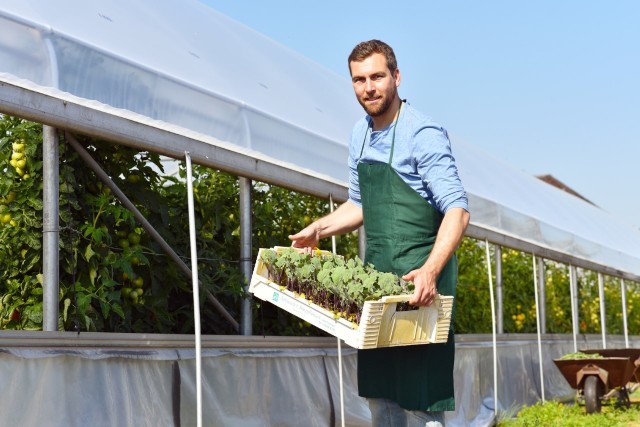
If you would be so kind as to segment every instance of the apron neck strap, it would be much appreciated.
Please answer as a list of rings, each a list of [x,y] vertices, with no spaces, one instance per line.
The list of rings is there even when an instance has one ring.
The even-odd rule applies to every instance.
[[[397,125],[399,119],[402,106],[405,101],[401,99],[401,103],[399,107],[397,115],[393,123],[392,139],[391,143],[390,154],[388,164],[391,165],[393,157],[394,151],[395,140],[395,136]],[[364,148],[369,130],[372,128],[371,123],[367,128],[364,136],[359,157],[361,158],[364,150]]]
[[[389,161],[389,165],[391,165],[394,152],[395,138],[395,136],[397,125],[400,115],[403,103],[402,99],[401,101],[396,118],[395,118],[392,135],[392,141],[391,145]]]

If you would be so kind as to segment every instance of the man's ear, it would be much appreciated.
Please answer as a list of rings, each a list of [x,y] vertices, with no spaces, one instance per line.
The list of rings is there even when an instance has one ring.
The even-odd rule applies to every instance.
[[[393,74],[394,74],[394,78],[396,87],[398,87],[400,86],[401,78],[401,74],[399,68],[396,68],[396,69]]]

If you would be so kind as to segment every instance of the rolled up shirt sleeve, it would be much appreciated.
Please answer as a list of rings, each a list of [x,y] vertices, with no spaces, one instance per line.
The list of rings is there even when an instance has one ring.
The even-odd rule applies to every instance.
[[[359,187],[359,179],[357,169],[357,161],[350,156],[348,161],[349,167],[349,188],[348,193],[349,199],[355,206],[361,207],[361,201]]]
[[[455,160],[452,153],[451,144],[446,130],[442,128],[425,126],[418,129],[415,135],[416,142],[413,146],[413,158],[416,163],[415,167],[421,177],[426,193],[440,212],[445,213],[451,208],[458,207],[469,211],[467,194],[461,182]]]
[[[354,126],[349,147],[348,163],[349,173],[349,188],[348,193],[349,199],[355,206],[362,207],[359,183],[359,177],[357,167],[360,156],[363,146],[363,139],[368,127],[368,122],[366,119],[362,119]]]

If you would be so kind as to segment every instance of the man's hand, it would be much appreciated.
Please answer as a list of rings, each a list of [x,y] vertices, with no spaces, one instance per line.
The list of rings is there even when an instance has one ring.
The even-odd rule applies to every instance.
[[[415,287],[413,297],[409,300],[409,304],[415,306],[428,306],[433,303],[437,292],[436,283],[437,274],[431,272],[425,266],[412,271],[402,277],[403,280],[413,282]]]
[[[295,248],[299,248],[303,249],[310,248],[312,249],[317,247],[319,243],[320,237],[320,232],[315,222],[308,226],[296,234],[287,236],[289,239],[293,241],[292,246]]]
[[[469,214],[464,208],[453,208],[446,212],[437,235],[435,244],[428,258],[423,266],[406,274],[403,278],[406,281],[412,281],[415,286],[414,293],[408,304],[419,306],[431,305],[435,298],[437,292],[436,285],[436,281],[442,270],[455,251],[463,236],[469,221]]]
[[[357,229],[362,223],[362,209],[347,201],[341,205],[333,212],[317,220],[296,234],[290,235],[287,237],[293,241],[292,247],[307,250],[318,247],[319,241],[323,238],[346,233]]]

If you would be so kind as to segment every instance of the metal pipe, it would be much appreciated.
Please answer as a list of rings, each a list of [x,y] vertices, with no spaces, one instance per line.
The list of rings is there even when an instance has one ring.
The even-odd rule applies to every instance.
[[[503,295],[502,255],[501,247],[498,245],[494,245],[495,261],[496,268],[495,272],[496,280],[496,319],[497,323],[496,328],[498,334],[504,333],[504,318]]]
[[[539,303],[539,317],[540,323],[539,327],[542,334],[546,334],[546,276],[544,259],[540,257],[537,260],[538,277]]]
[[[569,267],[570,271],[570,289],[571,309],[572,327],[572,331],[574,347],[574,353],[577,352],[577,336],[579,331],[578,324],[578,297],[577,274],[577,268],[571,264]]]
[[[102,182],[109,187],[112,193],[123,205],[133,213],[135,217],[149,235],[159,244],[162,249],[180,268],[191,281],[192,279],[192,271],[168,244],[120,189],[115,184],[108,175],[82,146],[71,133],[65,132],[66,139],[72,147],[93,171]],[[235,331],[239,331],[239,324],[216,298],[208,290],[204,290],[208,300],[218,311],[233,327]],[[198,283],[201,287],[203,283]]]
[[[193,194],[192,167],[189,153],[185,150],[186,176],[188,206],[189,228],[191,261],[194,320],[194,325],[196,364],[196,423],[197,427],[202,427],[202,402],[201,359],[201,329],[200,308],[199,293],[197,245],[195,219],[195,208]]]
[[[44,291],[43,300],[43,331],[57,331],[59,310],[58,300],[59,290],[59,145],[58,136],[55,128],[44,125],[43,130],[43,287]]]
[[[534,293],[536,308],[537,335],[538,353],[539,363],[540,379],[541,393],[542,401],[545,402],[544,373],[542,352],[541,333],[541,317],[540,302],[538,297],[539,293],[539,288],[538,275],[536,274],[537,266],[539,267],[540,264],[536,262],[536,257],[534,253],[532,256],[533,282],[534,282]]]
[[[606,321],[604,285],[604,277],[602,273],[598,273],[598,283],[599,293],[600,313],[601,325],[602,341],[603,349],[606,349]]]
[[[614,277],[619,277],[638,282],[640,282],[640,276],[639,274],[621,270],[560,251],[527,240],[521,239],[516,236],[508,234],[473,223],[470,223],[464,235],[482,241],[487,240],[495,244],[528,253],[535,253],[536,256],[555,261],[568,265],[573,265],[580,268],[597,272],[601,272]]]
[[[625,344],[625,348],[629,348],[628,326],[627,321],[626,295],[626,287],[624,279],[621,279],[621,294],[622,304],[623,324]]]
[[[360,226],[358,229],[358,253],[361,260],[364,260],[366,255],[366,234],[364,226]]]
[[[249,285],[252,274],[252,216],[251,212],[252,202],[252,180],[240,176],[239,181],[240,235],[241,240],[240,257],[240,268],[246,280],[245,291],[245,297],[242,301],[241,310],[241,331],[242,335],[252,335],[252,309],[251,307],[252,297],[249,291]]]
[[[485,239],[486,262],[489,286],[492,321],[492,339],[493,361],[493,376],[494,398],[494,416],[497,417],[498,413],[498,396],[497,392],[498,386],[498,377],[497,370],[498,366],[497,353],[496,319],[496,313],[494,300],[493,283],[491,264],[491,259],[489,247],[489,242]]]
[[[339,390],[340,404],[341,426],[344,427],[345,425],[344,408],[344,397],[343,374],[342,352],[341,343],[341,339],[337,336],[338,359],[339,365]],[[336,235],[331,236],[332,242],[332,252],[335,256],[336,252],[337,254]],[[329,205],[330,213],[333,213],[335,208],[332,195],[330,193],[329,198]]]

